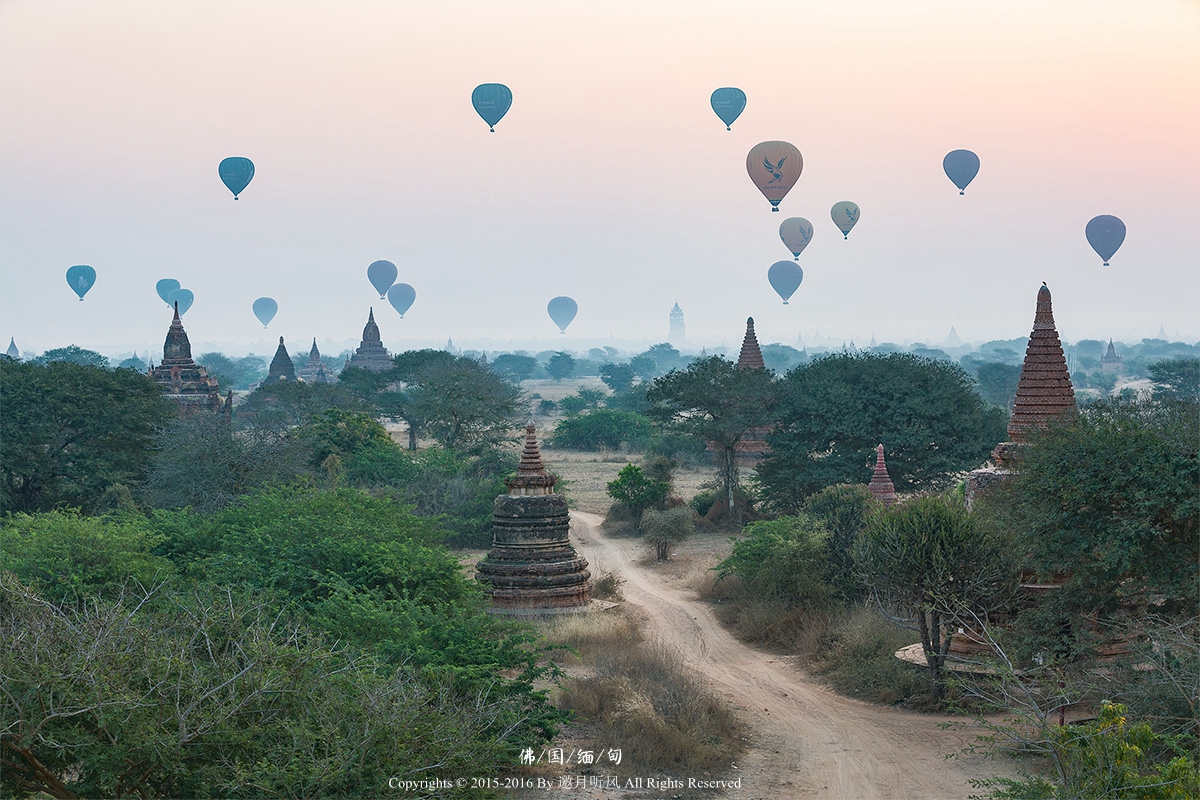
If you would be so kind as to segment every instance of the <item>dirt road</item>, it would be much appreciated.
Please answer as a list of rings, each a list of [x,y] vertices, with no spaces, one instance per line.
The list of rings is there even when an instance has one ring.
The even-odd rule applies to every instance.
[[[614,572],[626,581],[622,588],[627,602],[639,605],[648,617],[648,638],[657,638],[678,652],[742,713],[754,728],[750,749],[732,775],[741,777],[741,788],[722,795],[739,800],[793,798],[869,799],[876,798],[966,798],[973,792],[967,780],[1011,771],[1006,766],[979,756],[944,758],[975,739],[971,730],[942,730],[936,726],[947,719],[878,707],[846,698],[807,680],[797,668],[777,656],[758,651],[738,641],[719,624],[706,603],[696,599],[692,590],[670,587],[636,563],[640,542],[635,539],[610,539],[601,534],[599,515],[572,511],[572,536],[580,553],[597,569]]]

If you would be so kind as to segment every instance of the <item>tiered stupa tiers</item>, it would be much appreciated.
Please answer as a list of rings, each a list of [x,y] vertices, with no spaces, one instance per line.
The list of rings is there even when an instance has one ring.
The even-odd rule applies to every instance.
[[[173,318],[164,343],[164,355],[160,365],[149,369],[148,374],[155,382],[165,397],[174,401],[184,415],[197,411],[221,411],[223,405],[216,378],[208,376],[206,368],[195,363],[191,354],[190,342],[182,325],[177,303],[175,303]],[[226,406],[225,411],[229,412],[232,406]]]
[[[363,337],[360,345],[350,359],[349,366],[379,372],[385,371],[392,368],[393,364],[390,356],[382,344],[379,329],[374,319],[372,307],[369,313],[369,317],[363,331]]]
[[[1035,317],[1021,372],[1008,428],[1009,442],[1001,443],[993,452],[993,458],[1003,467],[1010,462],[1016,446],[1025,441],[1027,431],[1045,427],[1051,420],[1075,412],[1076,404],[1073,389],[1062,346],[1053,319],[1050,291],[1044,282],[1038,293]]]
[[[294,365],[286,349],[283,336],[280,336],[276,353],[270,365],[266,382],[289,381],[295,381],[296,375]]]
[[[10,343],[6,351],[5,355],[14,359],[19,359],[20,355],[19,351],[15,344],[15,339],[10,336]]]
[[[765,365],[759,344],[756,337],[753,318],[748,317],[746,331],[737,363],[738,368],[755,369],[764,369]]]
[[[565,499],[553,490],[557,479],[546,471],[541,459],[534,425],[526,426],[526,438],[517,475],[505,483],[509,493],[496,497],[493,521],[493,547],[486,558],[478,564],[477,578],[492,601],[494,612],[507,614],[546,614],[576,610],[589,605],[587,561],[577,555],[569,541],[569,517]]]
[[[886,506],[896,503],[898,499],[894,487],[886,468],[883,445],[879,444],[876,449],[877,458],[872,479],[867,486],[872,495]]]
[[[306,382],[313,383],[328,383],[329,379],[322,361],[315,337],[314,339],[307,363],[300,368],[299,375],[300,379]]]

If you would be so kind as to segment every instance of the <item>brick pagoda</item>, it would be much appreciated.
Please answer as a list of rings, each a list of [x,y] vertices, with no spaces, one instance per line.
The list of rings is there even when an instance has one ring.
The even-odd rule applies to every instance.
[[[868,487],[872,495],[886,506],[896,503],[898,499],[892,482],[886,468],[883,445],[879,444],[876,449],[876,463],[873,475]]]
[[[330,381],[326,371],[317,346],[316,339],[314,338],[307,363],[299,369],[299,378],[305,382],[314,383],[329,383]]]
[[[281,381],[295,381],[296,375],[294,365],[286,349],[283,337],[281,335],[276,352],[271,362],[265,383],[271,383]]]
[[[191,354],[190,342],[182,325],[177,303],[174,303],[174,315],[165,340],[163,360],[158,367],[151,366],[147,373],[165,397],[175,403],[184,415],[203,411],[231,413],[232,403],[232,390],[224,403],[221,398],[216,378],[209,376],[205,367],[195,364]]]
[[[350,358],[348,366],[378,372],[385,371],[392,368],[393,364],[390,356],[382,344],[379,329],[374,319],[372,307],[369,313],[369,317],[363,331],[363,337],[360,345]]]

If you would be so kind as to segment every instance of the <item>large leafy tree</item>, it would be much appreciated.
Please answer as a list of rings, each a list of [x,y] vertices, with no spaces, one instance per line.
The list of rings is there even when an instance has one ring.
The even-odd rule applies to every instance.
[[[0,361],[0,406],[4,413],[3,458],[0,462],[0,511],[35,511],[66,504],[92,511],[102,505],[106,490],[117,485],[134,486],[142,481],[152,456],[151,442],[157,430],[177,413],[174,406],[163,398],[151,379],[129,370],[113,370],[59,361],[40,365],[4,359]]]
[[[989,407],[975,391],[971,378],[957,365],[907,354],[841,353],[822,358],[792,370],[779,384],[779,425],[768,438],[771,451],[757,470],[767,504],[782,513],[798,510],[807,496],[835,483],[864,483],[870,478],[876,444],[885,444],[889,474],[899,492],[939,487],[948,483],[957,472],[978,466],[1005,436],[1006,418],[1001,408]]]
[[[406,413],[419,420],[432,436],[448,449],[464,448],[495,443],[511,432],[525,406],[521,390],[470,357],[431,361],[413,372],[404,391],[403,407]]]
[[[1195,400],[1131,400],[1109,399],[1085,406],[1075,418],[1035,436],[1020,452],[1014,480],[986,505],[1013,531],[1025,563],[1043,577],[1066,576],[1061,590],[1048,594],[1039,613],[1027,615],[1031,626],[1042,618],[1049,636],[1065,621],[1089,618],[1077,631],[1124,612],[1150,608],[1160,614],[1194,613],[1200,602],[1200,567],[1195,556],[1200,549],[1200,403]]]
[[[1148,366],[1148,373],[1155,386],[1155,392],[1167,396],[1194,400],[1200,397],[1200,358],[1181,358],[1156,362]]]
[[[685,370],[675,370],[655,380],[645,395],[651,406],[647,414],[674,430],[704,440],[716,455],[719,483],[731,514],[735,513],[734,496],[739,480],[737,446],[758,430],[774,422],[775,392],[771,373],[761,369],[742,369],[718,356],[692,362]]]
[[[111,366],[108,358],[97,352],[81,348],[76,345],[70,345],[65,347],[51,349],[30,360],[32,364],[44,365],[56,362],[63,362],[87,366],[93,366],[105,368]]]
[[[546,372],[556,381],[560,381],[571,376],[575,373],[576,365],[576,361],[573,356],[565,352],[559,351],[549,358],[545,365]]]

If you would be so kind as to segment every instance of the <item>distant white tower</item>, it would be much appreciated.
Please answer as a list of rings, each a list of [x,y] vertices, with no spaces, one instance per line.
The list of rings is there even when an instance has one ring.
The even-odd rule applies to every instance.
[[[683,312],[677,301],[670,312],[670,322],[668,342],[674,345],[678,345],[686,342],[686,333]]]

